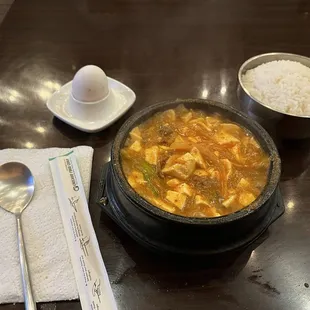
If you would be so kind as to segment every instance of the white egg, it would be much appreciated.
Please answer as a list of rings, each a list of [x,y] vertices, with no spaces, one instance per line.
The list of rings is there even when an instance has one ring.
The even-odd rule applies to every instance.
[[[107,96],[109,92],[108,81],[106,75],[102,69],[96,66],[92,65],[88,65],[81,68],[75,75],[72,82],[72,94],[75,99],[84,102],[91,102],[98,101],[102,99]]]

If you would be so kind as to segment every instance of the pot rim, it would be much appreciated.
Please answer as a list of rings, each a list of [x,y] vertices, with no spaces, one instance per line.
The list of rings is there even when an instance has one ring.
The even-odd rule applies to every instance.
[[[159,217],[164,220],[169,220],[181,223],[199,225],[214,225],[225,224],[229,222],[234,221],[255,213],[266,203],[275,191],[279,183],[281,172],[281,161],[276,147],[272,139],[263,127],[240,111],[231,107],[215,101],[203,99],[178,99],[176,100],[166,101],[154,104],[134,114],[122,125],[117,134],[112,145],[111,156],[112,169],[115,170],[113,174],[122,192],[138,207],[151,215]],[[122,170],[120,151],[131,129],[144,121],[143,118],[148,114],[159,112],[176,106],[182,104],[192,104],[202,104],[201,110],[205,110],[204,106],[209,106],[235,114],[238,118],[242,120],[244,124],[239,124],[249,130],[255,136],[260,136],[261,140],[264,140],[270,156],[271,168],[269,171],[268,181],[263,190],[256,200],[248,206],[236,212],[226,215],[218,217],[210,218],[186,217],[165,211],[153,205],[140,196],[129,184]]]

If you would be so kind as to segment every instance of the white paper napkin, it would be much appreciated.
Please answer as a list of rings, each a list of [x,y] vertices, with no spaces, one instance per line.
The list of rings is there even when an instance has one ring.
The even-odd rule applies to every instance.
[[[0,165],[9,161],[19,161],[28,166],[34,175],[35,183],[35,194],[32,201],[22,214],[22,223],[30,274],[31,274],[32,286],[36,302],[63,300],[69,300],[78,298],[78,293],[64,231],[48,160],[48,158],[67,153],[70,149],[51,148],[47,149],[8,149],[0,151]],[[0,209],[0,303],[22,302],[23,298],[17,241],[16,223],[14,215]],[[93,151],[92,147],[80,146],[74,148],[87,197],[89,196]]]

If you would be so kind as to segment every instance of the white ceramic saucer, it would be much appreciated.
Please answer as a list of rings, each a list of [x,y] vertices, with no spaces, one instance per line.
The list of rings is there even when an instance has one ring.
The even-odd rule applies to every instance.
[[[70,125],[84,132],[97,132],[102,130],[109,126],[117,120],[134,104],[136,97],[135,93],[128,87],[117,80],[107,77],[110,91],[111,100],[109,100],[109,104],[105,106],[100,115],[96,115],[93,120],[83,120],[74,116],[70,113],[69,104],[72,82],[71,81],[64,85],[49,98],[47,102],[47,108],[58,118]]]

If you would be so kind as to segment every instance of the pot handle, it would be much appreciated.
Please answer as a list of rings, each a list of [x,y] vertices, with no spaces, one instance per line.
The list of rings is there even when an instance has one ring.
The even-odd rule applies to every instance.
[[[108,162],[104,164],[101,170],[100,177],[99,185],[97,193],[97,203],[102,207],[104,207],[108,205],[108,199],[105,191],[106,187],[107,173],[110,166],[110,162]]]

